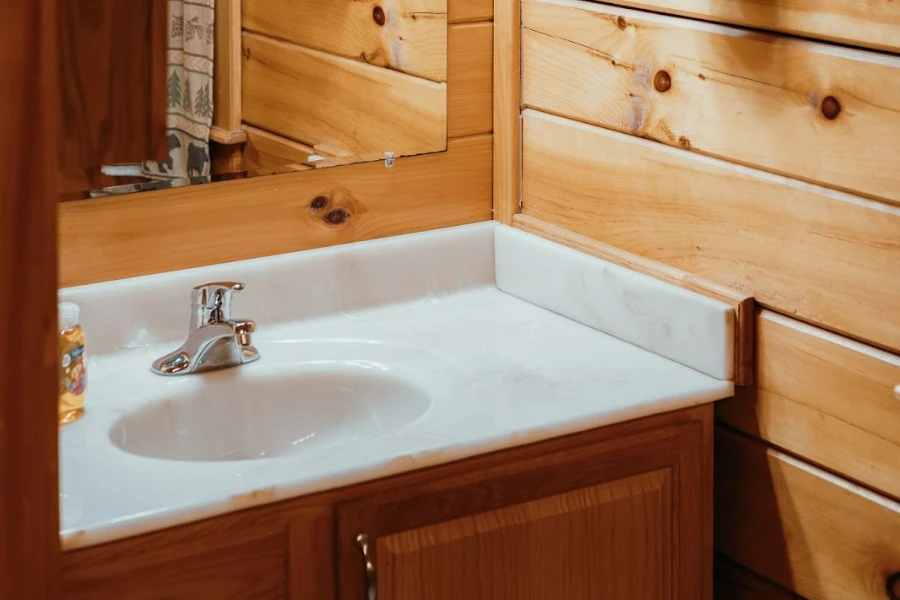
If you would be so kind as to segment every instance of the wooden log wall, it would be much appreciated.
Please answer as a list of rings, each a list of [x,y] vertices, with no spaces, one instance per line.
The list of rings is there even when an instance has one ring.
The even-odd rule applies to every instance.
[[[830,0],[759,2],[752,0],[616,0],[606,3],[571,0],[522,0],[522,199],[513,223],[530,230],[558,227],[757,298],[755,383],[717,407],[716,597],[726,599],[892,600],[900,597],[900,348],[900,100],[900,7],[887,0],[859,3]]]
[[[447,145],[448,19],[448,0],[366,0],[355,2],[323,2],[316,0],[245,0],[242,4],[242,66],[241,70],[242,120],[247,125],[277,137],[286,147],[285,153],[291,155],[292,142],[312,148],[316,154],[345,159],[340,162],[382,159],[388,150],[401,157],[445,150]],[[270,168],[279,155],[255,150],[257,139],[250,135],[247,169]]]

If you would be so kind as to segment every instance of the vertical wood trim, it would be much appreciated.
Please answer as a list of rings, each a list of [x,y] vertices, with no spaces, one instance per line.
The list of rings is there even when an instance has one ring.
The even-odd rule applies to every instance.
[[[336,560],[334,508],[331,503],[321,505],[312,505],[301,510],[288,528],[288,600],[334,600],[336,592]]]
[[[215,26],[214,93],[214,105],[213,126],[227,132],[240,131],[242,114],[241,99],[241,0],[217,0],[215,8]]]
[[[519,212],[521,135],[520,130],[521,59],[521,11],[520,0],[494,0],[494,53],[493,114],[494,147],[493,154],[493,201],[494,219],[505,224],[511,224],[513,216]]]
[[[0,374],[5,391],[0,397],[0,599],[54,600],[59,596],[59,536],[56,408],[57,400],[56,217],[60,108],[58,96],[58,0],[13,0],[5,3],[0,24],[0,79],[8,92],[0,96],[0,129],[4,134],[0,157],[4,172],[0,180],[0,280],[5,288],[0,297]]]

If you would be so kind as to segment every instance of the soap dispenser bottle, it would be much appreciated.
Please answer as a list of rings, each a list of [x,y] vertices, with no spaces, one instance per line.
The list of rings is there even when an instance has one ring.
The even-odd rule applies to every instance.
[[[58,422],[59,426],[74,422],[83,415],[86,390],[86,366],[84,350],[85,339],[83,330],[79,322],[80,308],[76,303],[63,302],[58,304],[59,331],[59,377]]]

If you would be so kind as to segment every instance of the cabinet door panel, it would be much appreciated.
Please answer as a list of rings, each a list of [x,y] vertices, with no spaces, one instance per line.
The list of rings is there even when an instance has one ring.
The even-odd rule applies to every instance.
[[[473,598],[512,599],[531,598],[569,600],[655,598],[670,598],[672,478],[668,468],[578,490],[388,536],[378,540],[377,555],[379,597],[394,600],[468,600]]]

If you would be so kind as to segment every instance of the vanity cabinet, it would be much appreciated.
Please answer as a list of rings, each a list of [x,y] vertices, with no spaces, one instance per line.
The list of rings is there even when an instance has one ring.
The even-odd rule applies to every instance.
[[[712,544],[712,406],[673,412],[484,455],[319,494],[256,507],[191,524],[64,554],[64,598],[169,599],[236,599],[371,600],[370,586],[375,586],[378,600],[468,600],[473,598],[660,599],[708,600],[711,596]],[[365,557],[359,539],[365,539]]]

